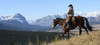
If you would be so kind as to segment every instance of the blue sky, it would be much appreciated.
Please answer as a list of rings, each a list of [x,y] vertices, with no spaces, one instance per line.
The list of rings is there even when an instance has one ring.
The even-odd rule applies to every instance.
[[[81,12],[85,13],[89,12],[100,11],[100,0],[0,0],[0,16],[8,15],[11,14],[20,13],[29,20],[35,20],[49,15],[53,15],[60,14],[61,15],[66,13],[67,11],[68,13],[68,6],[69,4],[73,4],[75,12]]]

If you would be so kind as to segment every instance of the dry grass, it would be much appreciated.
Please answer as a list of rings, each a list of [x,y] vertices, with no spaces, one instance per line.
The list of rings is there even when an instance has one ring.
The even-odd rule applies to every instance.
[[[55,42],[53,42],[47,45],[100,45],[100,31],[92,31],[94,32],[89,32],[89,35],[85,34],[87,33],[82,33],[82,34],[79,38],[77,35],[72,37],[71,37],[69,41],[68,40],[66,41],[67,40],[62,40]]]

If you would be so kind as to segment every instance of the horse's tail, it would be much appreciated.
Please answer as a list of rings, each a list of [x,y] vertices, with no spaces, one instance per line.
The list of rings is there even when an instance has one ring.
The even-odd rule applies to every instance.
[[[89,24],[88,19],[84,17],[84,18],[86,21],[86,25],[89,31],[92,31],[92,28]]]

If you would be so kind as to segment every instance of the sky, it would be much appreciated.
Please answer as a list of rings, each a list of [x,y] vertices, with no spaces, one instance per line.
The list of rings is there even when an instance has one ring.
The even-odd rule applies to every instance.
[[[74,11],[77,12],[81,12],[85,13],[89,12],[100,11],[100,0],[0,0],[0,16],[5,16],[6,15],[19,13],[23,15],[27,20],[34,20],[50,15],[58,15],[56,14],[62,15],[68,12],[68,5],[71,4],[74,6]]]

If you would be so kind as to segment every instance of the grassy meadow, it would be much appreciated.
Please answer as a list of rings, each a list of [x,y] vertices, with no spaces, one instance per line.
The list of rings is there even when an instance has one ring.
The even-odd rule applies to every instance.
[[[86,32],[82,33],[83,34],[79,37],[76,35],[71,37],[69,41],[67,40],[59,40],[55,42],[52,42],[46,45],[100,45],[100,31],[93,31],[88,33],[90,34],[88,35],[87,36]]]

